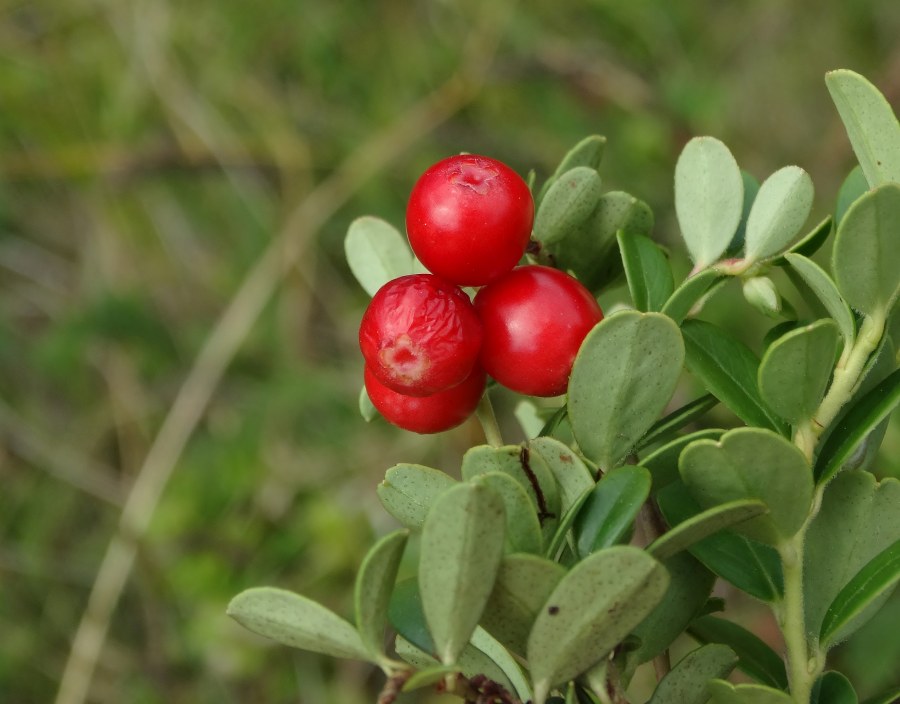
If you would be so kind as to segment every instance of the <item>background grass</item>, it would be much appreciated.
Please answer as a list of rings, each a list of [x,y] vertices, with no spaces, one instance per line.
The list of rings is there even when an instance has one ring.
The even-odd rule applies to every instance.
[[[126,497],[206,340],[258,257],[282,232],[297,261],[268,282],[275,290],[240,342],[201,410],[137,548],[135,565],[112,618],[87,702],[299,702],[317,704],[372,702],[381,680],[365,665],[332,661],[266,644],[223,616],[228,599],[248,585],[275,584],[302,592],[348,614],[354,571],[374,536],[392,527],[373,494],[385,468],[401,460],[456,470],[462,450],[481,439],[474,424],[429,439],[362,422],[355,408],[362,370],[354,336],[366,300],[343,263],[342,236],[353,217],[371,212],[401,225],[406,196],[418,173],[435,160],[458,151],[483,152],[545,177],[568,147],[590,132],[608,135],[604,187],[625,189],[648,201],[656,212],[659,240],[676,243],[671,187],[675,158],[690,135],[712,134],[727,142],[743,166],[760,178],[790,162],[810,171],[818,189],[813,221],[827,213],[853,157],[822,82],[824,71],[841,66],[861,71],[900,106],[900,6],[892,0],[742,3],[581,2],[485,3],[472,0],[271,0],[253,4],[236,0],[8,0],[0,5],[0,656],[0,700],[14,704],[53,701],[84,606]],[[840,655],[862,695],[898,680],[900,605],[895,597],[885,614]],[[900,440],[892,428],[879,469],[900,473]],[[426,118],[416,122],[423,98],[437,92]],[[338,172],[337,193],[313,190]],[[372,151],[373,137],[393,128],[393,138]]]

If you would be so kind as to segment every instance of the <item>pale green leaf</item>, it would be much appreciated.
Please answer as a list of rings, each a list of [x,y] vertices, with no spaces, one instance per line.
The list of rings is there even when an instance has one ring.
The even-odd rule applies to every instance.
[[[387,621],[387,614],[390,598],[408,536],[407,530],[400,530],[383,537],[368,552],[359,569],[355,583],[354,596],[357,629],[364,644],[374,657],[386,657],[384,650],[384,638]]]
[[[595,209],[602,193],[601,180],[596,170],[585,166],[576,166],[557,178],[549,188],[541,202],[534,219],[534,237],[543,244],[550,244],[560,241],[589,218]]]
[[[708,683],[708,690],[711,697],[710,704],[795,704],[793,699],[790,695],[783,691],[770,688],[763,685],[749,684],[733,685],[721,679],[714,679]]]
[[[761,186],[754,202],[748,219],[745,241],[745,260],[755,261],[772,257],[785,248],[800,231],[808,217],[813,203],[814,191],[812,180],[804,170],[796,166],[787,166],[773,173]]]
[[[369,216],[363,216],[353,221],[349,226],[344,243],[346,258],[352,273],[370,296],[390,280],[413,272],[413,256],[405,237],[394,227],[380,218]]]
[[[376,488],[376,492],[385,510],[406,527],[412,529],[420,529],[427,514],[437,497],[457,483],[452,477],[436,469],[414,464],[399,464],[387,470],[385,478]]]
[[[541,527],[533,505],[521,484],[509,475],[498,471],[493,471],[476,476],[471,480],[477,484],[483,484],[500,496],[504,504],[506,519],[506,551],[512,553],[540,553],[542,549],[542,540]]]
[[[832,280],[825,271],[814,262],[801,254],[788,253],[785,257],[790,264],[817,296],[837,325],[844,340],[844,346],[852,345],[856,335],[856,327],[852,313]]]
[[[560,512],[564,515],[576,501],[594,486],[595,480],[590,471],[578,455],[566,445],[552,437],[542,436],[529,441],[528,446],[531,452],[531,456],[539,455],[550,470],[559,488],[560,504]]]
[[[727,677],[737,662],[737,656],[729,647],[717,644],[708,644],[689,653],[659,682],[648,704],[706,704],[709,698],[707,684],[710,679]]]

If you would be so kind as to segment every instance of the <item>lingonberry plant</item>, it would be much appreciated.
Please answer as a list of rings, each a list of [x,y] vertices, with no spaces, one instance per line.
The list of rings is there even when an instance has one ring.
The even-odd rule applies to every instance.
[[[386,388],[376,378],[370,349],[361,410],[422,433],[456,425],[478,404],[487,442],[466,451],[457,476],[413,463],[390,467],[376,494],[402,527],[373,546],[357,573],[354,624],[301,595],[274,588],[252,588],[234,598],[228,613],[250,629],[293,647],[375,663],[388,677],[378,703],[387,704],[416,688],[438,687],[472,704],[618,704],[635,700],[629,685],[638,669],[654,663],[657,682],[650,704],[858,704],[853,682],[829,667],[829,652],[875,615],[900,579],[900,480],[878,479],[871,471],[891,412],[900,400],[898,296],[900,292],[900,125],[885,98],[862,76],[840,69],[825,78],[860,164],[840,189],[834,214],[804,233],[813,202],[813,181],[796,165],[775,170],[761,185],[740,168],[727,146],[709,136],[688,141],[675,166],[675,211],[694,270],[677,286],[666,251],[649,238],[654,219],[645,203],[624,192],[602,192],[598,168],[606,140],[591,136],[575,146],[538,192],[532,229],[530,202],[507,167],[481,157],[454,157],[431,168],[415,187],[407,220],[412,246],[428,269],[453,284],[484,285],[474,301],[485,331],[479,357],[493,378],[525,394],[560,394],[554,401],[529,402],[532,419],[547,414],[542,426],[524,422],[528,440],[520,445],[503,444],[478,364],[463,383],[418,398]],[[369,293],[417,268],[401,234],[385,222],[368,216],[352,223],[345,243],[351,268]],[[761,356],[720,326],[702,318],[705,303],[735,281],[752,308],[779,321],[760,342]],[[719,579],[770,607],[784,637],[781,653],[729,618],[729,604],[710,594]],[[592,294],[624,272],[631,304],[603,318]],[[715,429],[698,422],[718,403],[731,410],[737,427]],[[682,635],[696,647],[672,666],[668,648]],[[830,272],[810,258],[834,233]],[[900,699],[899,687],[868,700],[867,704],[888,704]],[[705,391],[682,406],[672,396],[699,385]],[[473,365],[471,348],[460,348],[460,369]],[[409,318],[428,317],[416,303]]]

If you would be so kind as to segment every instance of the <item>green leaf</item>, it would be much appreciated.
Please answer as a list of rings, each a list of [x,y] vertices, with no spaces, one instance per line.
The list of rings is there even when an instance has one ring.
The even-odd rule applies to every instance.
[[[414,464],[399,464],[387,470],[385,478],[376,488],[376,492],[385,510],[406,527],[412,529],[420,529],[430,509],[437,497],[458,483],[452,477],[436,469]]]
[[[680,228],[696,270],[705,268],[719,259],[730,243],[740,222],[743,206],[743,181],[740,170],[732,154],[723,143],[713,137],[695,137],[687,144],[679,157],[675,170],[675,208]]]
[[[445,679],[448,674],[458,673],[462,670],[457,666],[446,666],[438,664],[424,667],[420,662],[428,662],[419,659],[419,654],[412,650],[414,646],[405,641],[401,646],[401,638],[399,637],[396,646],[399,656],[405,661],[415,666],[424,668],[417,671],[403,684],[401,691],[409,692],[435,685]]]
[[[366,422],[371,422],[380,414],[372,403],[364,386],[361,389],[358,401],[360,414]]]
[[[592,490],[587,490],[563,515],[561,519],[554,535],[548,547],[545,551],[545,555],[553,560],[558,555],[575,521],[579,515],[583,505],[592,497]]]
[[[664,305],[661,312],[667,315],[679,324],[689,315],[696,304],[716,286],[726,281],[728,277],[714,269],[707,269],[691,276],[679,286]]]
[[[783,583],[780,558],[774,548],[748,539],[731,531],[727,530],[709,536],[688,548],[691,553],[713,572],[742,590],[761,600],[771,602],[780,598]],[[683,483],[679,481],[671,484],[657,495],[658,505],[669,526],[681,524],[702,511]]]
[[[825,671],[814,683],[811,694],[810,704],[858,704],[858,698],[849,680],[841,673],[834,671]]]
[[[864,77],[852,71],[842,69],[826,73],[826,84],[843,122],[855,153],[868,182],[873,188],[889,182],[900,182],[900,125],[885,97]]]
[[[674,291],[674,280],[667,256],[663,250],[648,237],[621,231],[616,235],[627,279],[629,289],[635,308],[640,311],[660,311]]]
[[[502,672],[504,678],[489,677],[496,682],[508,682],[508,685],[504,685],[507,691],[517,694],[521,701],[529,701],[533,695],[531,687],[520,666],[506,648],[482,627],[477,627],[472,638],[472,645],[490,659]]]
[[[887,478],[879,484],[871,473],[860,471],[847,471],[838,475],[826,488],[820,510],[807,530],[804,569],[804,593],[805,621],[811,633],[821,633],[826,611],[861,569],[879,554],[900,539],[900,480]],[[864,623],[874,610],[843,629],[841,635],[845,637]]]
[[[610,469],[632,450],[637,442],[658,418],[671,397],[679,378],[684,360],[684,348],[678,328],[670,318],[658,313],[640,313],[636,311],[622,311],[605,318],[586,337],[575,360],[568,388],[568,410],[573,432],[583,453],[603,469]]]
[[[288,646],[336,657],[371,661],[371,657],[359,634],[352,625],[323,606],[303,596],[286,590],[268,587],[246,589],[231,600],[226,613],[249,630]]]
[[[783,301],[773,281],[765,276],[751,276],[743,280],[742,289],[745,300],[759,312],[771,318],[777,318],[782,317]]]
[[[763,514],[768,510],[765,504],[753,499],[741,499],[712,507],[674,526],[651,544],[646,550],[657,559],[664,560],[691,546],[709,536]]]
[[[706,394],[675,410],[654,424],[646,433],[637,446],[637,451],[656,443],[666,441],[673,437],[682,428],[703,415],[718,404],[719,400],[711,394]]]
[[[682,479],[701,506],[708,508],[740,499],[758,499],[768,507],[769,513],[741,523],[735,530],[761,542],[776,545],[795,534],[806,519],[813,492],[812,471],[801,451],[789,441],[769,430],[758,428],[737,428],[724,434],[719,441],[703,440],[695,441],[682,452],[678,466]]]
[[[542,436],[529,441],[528,446],[532,456],[539,455],[551,472],[559,488],[560,502],[560,510],[564,515],[575,502],[595,485],[595,479],[589,470],[575,452],[562,442],[550,437]]]
[[[788,249],[786,254],[799,254],[803,256],[810,257],[818,251],[825,242],[833,229],[834,223],[832,216],[826,216],[823,220],[816,225],[811,231]],[[786,260],[782,257],[773,262],[777,265],[782,266],[786,264]]]
[[[880,599],[893,590],[900,578],[900,539],[866,564],[844,587],[829,607],[823,619],[820,639],[823,646],[828,647],[835,644],[839,635],[846,627],[851,620],[856,618]]]
[[[683,449],[694,440],[703,439],[710,439],[717,440],[726,430],[711,428],[680,436],[643,457],[639,459],[639,464],[649,470],[652,478],[651,495],[655,496],[662,489],[674,482],[680,482],[680,476],[678,470],[678,460]]]
[[[363,216],[353,221],[350,225],[344,241],[345,252],[348,264],[355,277],[369,295],[373,296],[381,286],[393,279],[413,272],[413,257],[405,237],[394,227],[382,219],[370,216]]]
[[[715,576],[688,553],[681,553],[662,562],[671,579],[663,599],[632,633],[640,642],[639,647],[628,656],[630,661],[638,663],[648,662],[666,650],[697,616],[704,607],[715,582]]]
[[[900,687],[896,687],[896,688],[889,690],[866,700],[863,704],[895,704],[900,698]]]
[[[431,656],[437,651],[426,622],[417,578],[413,577],[398,582],[395,586],[390,598],[388,613],[388,618],[390,623],[402,637],[419,649]]]
[[[708,644],[689,653],[659,682],[648,704],[706,704],[709,698],[707,683],[710,679],[726,677],[733,669],[737,661],[735,653],[727,646],[716,644]]]
[[[497,494],[486,487],[472,484],[461,484],[448,490],[436,500],[426,519],[422,532],[418,575],[424,613],[441,662],[448,664],[454,663],[472,635],[493,587],[494,580],[503,554],[505,515],[503,501]]]
[[[570,680],[604,658],[663,598],[669,581],[664,567],[643,551],[629,546],[616,546],[593,554],[573,567],[558,584],[537,616],[527,642],[527,657],[535,687],[535,704],[543,704],[552,686]]]
[[[574,229],[586,221],[594,211],[602,193],[601,180],[596,170],[585,166],[576,166],[557,178],[549,188],[541,202],[534,219],[534,237],[543,244],[550,244],[562,240]]]
[[[745,260],[756,261],[774,256],[787,246],[800,230],[808,217],[813,203],[814,191],[812,180],[804,170],[796,166],[787,166],[773,173],[762,185],[757,195],[748,219],[745,243]]]
[[[523,487],[513,477],[501,472],[493,471],[474,477],[472,481],[477,484],[483,484],[496,493],[503,500],[506,518],[505,539],[507,552],[541,553],[542,541],[541,527],[533,506]]]
[[[832,319],[824,319],[785,334],[769,346],[761,361],[758,373],[758,383],[763,400],[773,410],[793,425],[813,417],[824,396],[835,364],[840,335],[838,327]]]
[[[760,187],[758,180],[751,174],[743,169],[741,169],[741,174],[743,185],[743,201],[741,219],[737,229],[726,251],[726,256],[736,256],[744,247],[747,223],[753,204]]]
[[[900,369],[891,374],[847,409],[840,422],[833,430],[823,444],[816,460],[815,475],[819,483],[828,482],[853,455],[866,438],[883,420],[889,416],[900,401]]]
[[[900,183],[890,183],[875,188],[856,201],[849,209],[839,225],[833,248],[832,270],[837,287],[849,305],[864,314],[883,318],[887,316],[900,290],[900,267],[896,266],[900,258],[900,226]]]
[[[783,433],[787,432],[784,423],[763,401],[758,389],[757,380],[759,361],[756,356],[748,347],[714,324],[699,320],[688,320],[683,323],[682,328],[686,351],[686,364],[688,369],[719,399],[740,418],[750,425],[771,429]]]
[[[738,656],[737,667],[747,675],[768,686],[780,689],[787,689],[788,683],[784,662],[774,650],[754,634],[736,623],[712,616],[703,616],[693,622],[688,629],[690,634],[703,643],[717,643],[729,646]]]
[[[858,163],[850,172],[840,187],[837,198],[835,213],[835,222],[840,223],[850,206],[870,189],[869,184]]]
[[[793,254],[789,253],[785,257],[790,264],[817,296],[836,323],[847,347],[853,344],[856,334],[856,326],[852,313],[832,280],[824,270],[811,260],[800,254]]]
[[[384,639],[389,601],[408,536],[406,529],[387,534],[369,550],[359,569],[355,583],[354,598],[357,628],[362,641],[374,658],[386,657],[384,650]]]
[[[717,679],[709,681],[708,690],[711,696],[710,704],[794,704],[794,700],[785,692],[760,685],[745,684],[739,685],[733,685],[723,680]]]
[[[623,466],[610,471],[598,482],[579,512],[575,521],[576,551],[581,557],[618,543],[629,533],[637,515],[648,496],[651,484],[651,475],[644,467],[631,466]]]
[[[512,651],[522,656],[526,653],[527,640],[537,614],[545,603],[554,589],[566,573],[565,569],[557,563],[532,555],[506,555],[502,561],[493,589],[481,618],[481,625],[501,643]]]
[[[542,187],[538,199],[538,203],[543,199],[547,191],[561,175],[578,166],[589,167],[596,170],[600,165],[607,141],[604,136],[592,135],[583,139],[570,150],[564,157],[553,174]]]

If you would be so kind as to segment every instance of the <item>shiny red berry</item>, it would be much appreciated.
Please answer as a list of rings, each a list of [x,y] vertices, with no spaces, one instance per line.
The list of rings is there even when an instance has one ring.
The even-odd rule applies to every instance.
[[[471,155],[460,155],[445,159],[433,165],[418,180],[411,193],[406,214],[406,227],[412,249],[427,269],[440,277],[462,286],[480,286],[495,280],[513,268],[522,257],[530,238],[534,213],[534,204],[529,188],[523,179],[505,164],[487,157]]]
[[[537,396],[555,396],[565,392],[575,356],[586,335],[604,316],[591,293],[576,280],[564,272],[544,266],[524,266],[515,269],[499,280],[481,289],[475,299],[475,308],[482,322],[484,334],[481,357],[482,365],[489,375],[505,386],[520,393]]]
[[[400,428],[422,434],[435,433],[450,429],[461,424],[474,412],[485,389],[486,377],[484,371],[477,367],[461,384],[429,396],[409,396],[398,393],[380,383],[368,365],[363,373],[366,390],[372,403],[385,419]]]
[[[457,385],[469,376],[477,362],[482,338],[481,324],[467,295],[458,287],[430,274],[416,274],[397,278],[389,282],[376,292],[362,319],[359,332],[359,342],[366,364],[381,383],[396,392],[412,396],[427,396]]]

